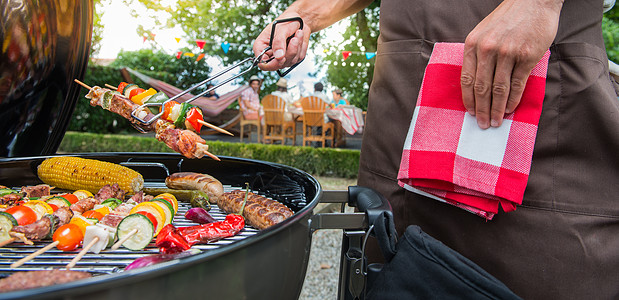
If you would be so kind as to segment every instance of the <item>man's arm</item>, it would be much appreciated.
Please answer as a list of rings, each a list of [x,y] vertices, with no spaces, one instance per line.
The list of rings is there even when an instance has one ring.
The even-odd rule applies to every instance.
[[[272,50],[268,52],[263,56],[263,61],[273,56],[275,59],[267,64],[260,64],[260,68],[264,70],[271,71],[291,66],[300,61],[305,57],[307,51],[310,34],[323,29],[346,17],[358,12],[370,4],[373,0],[298,0],[289,6],[289,8],[277,18],[278,20],[288,18],[297,17],[301,17],[304,22],[303,30],[299,30],[299,22],[294,22],[277,24],[272,46]],[[253,48],[255,55],[259,55],[269,44],[270,36],[272,26],[270,23],[255,40]],[[286,39],[291,36],[295,36],[289,42],[286,48]]]

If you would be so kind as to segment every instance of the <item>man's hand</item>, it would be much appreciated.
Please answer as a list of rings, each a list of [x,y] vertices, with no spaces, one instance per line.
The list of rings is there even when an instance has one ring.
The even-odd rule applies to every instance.
[[[291,66],[304,59],[307,51],[311,29],[306,23],[301,31],[299,22],[291,21],[292,22],[280,23],[277,24],[271,50],[267,51],[262,58],[263,61],[267,60],[272,57],[275,57],[272,61],[266,64],[263,63],[258,66],[263,70],[272,71]],[[254,55],[259,55],[263,50],[269,46],[271,32],[273,26],[271,22],[261,33],[254,42],[253,47]],[[279,17],[278,20],[295,17],[299,17],[298,14],[291,13],[288,15],[284,14]],[[288,37],[292,37],[287,46],[286,41]]]
[[[550,46],[556,36],[560,12],[563,1],[559,0],[505,0],[490,14],[476,26],[466,39],[465,43],[464,58],[461,76],[461,86],[464,106],[470,114],[476,116],[479,127],[483,129],[501,126],[504,114],[513,112],[519,103],[528,77],[532,70]]]

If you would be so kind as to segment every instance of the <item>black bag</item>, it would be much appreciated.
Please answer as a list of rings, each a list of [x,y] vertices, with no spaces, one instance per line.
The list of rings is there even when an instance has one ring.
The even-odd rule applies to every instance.
[[[521,299],[501,282],[471,261],[455,251],[423,232],[420,227],[412,225],[408,227],[401,239],[396,243],[394,236],[396,232],[390,214],[385,214],[382,220],[377,219],[374,225],[375,233],[386,261],[385,265],[372,282],[368,282],[368,291],[366,299]]]

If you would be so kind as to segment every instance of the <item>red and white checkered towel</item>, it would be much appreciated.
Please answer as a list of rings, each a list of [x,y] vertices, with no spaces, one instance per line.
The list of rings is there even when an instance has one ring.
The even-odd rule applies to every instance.
[[[533,150],[544,97],[547,68],[550,52],[548,51],[533,70],[527,82],[521,102],[513,113],[506,115],[500,127],[483,130],[478,127],[475,117],[467,113],[462,101],[460,79],[463,57],[464,43],[436,43],[426,70],[415,110],[404,146],[398,178],[401,187],[459,207],[490,220],[498,212],[499,202],[505,212],[513,211],[522,201],[530,170]]]

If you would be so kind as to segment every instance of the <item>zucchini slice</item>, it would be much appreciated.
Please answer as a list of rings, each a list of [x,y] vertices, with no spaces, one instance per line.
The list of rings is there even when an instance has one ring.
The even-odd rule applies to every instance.
[[[137,232],[127,239],[122,245],[128,249],[133,250],[140,250],[145,248],[152,240],[154,236],[154,230],[153,223],[146,216],[139,214],[131,214],[124,218],[119,224],[117,228],[117,236],[118,240],[122,240],[136,228]]]

